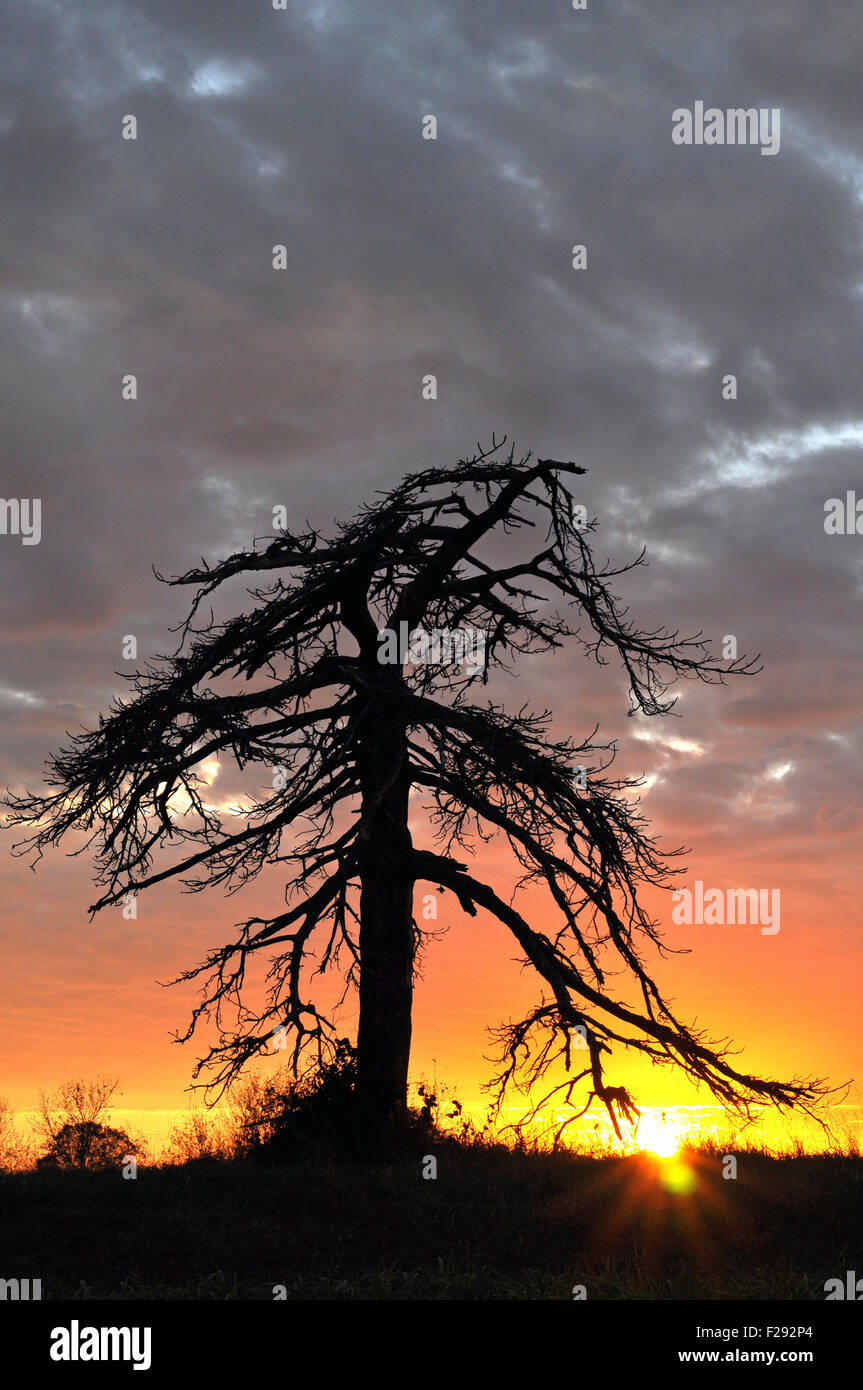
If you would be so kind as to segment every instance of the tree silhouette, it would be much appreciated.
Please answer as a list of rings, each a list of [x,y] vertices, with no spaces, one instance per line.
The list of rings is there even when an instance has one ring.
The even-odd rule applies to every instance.
[[[120,1083],[115,1079],[101,1077],[90,1081],[76,1080],[63,1082],[52,1095],[40,1095],[39,1111],[35,1121],[36,1132],[42,1139],[45,1151],[36,1166],[66,1169],[99,1169],[120,1166],[129,1154],[138,1152],[141,1146],[124,1131],[107,1124],[109,1105]]]
[[[578,512],[566,483],[587,471],[579,465],[506,453],[504,440],[449,469],[419,471],[327,538],[314,529],[291,533],[164,582],[197,588],[177,649],[134,676],[134,694],[48,762],[50,795],[6,795],[12,822],[37,828],[16,850],[40,852],[76,827],[96,842],[97,882],[106,888],[90,914],[177,875],[191,892],[219,884],[235,892],[270,864],[288,868],[284,910],[238,923],[234,937],[179,979],[203,979],[202,996],[181,1042],[206,1018],[216,1021],[219,1039],[196,1066],[221,1091],[283,1026],[295,1069],[331,1058],[338,1041],[334,1026],[307,995],[306,967],[344,968],[345,987],[359,990],[356,1103],[368,1145],[386,1146],[405,1120],[413,985],[423,931],[412,912],[415,887],[424,882],[452,892],[466,914],[488,913],[510,932],[540,980],[541,998],[527,1016],[498,1030],[502,1063],[495,1082],[498,1101],[510,1083],[532,1084],[562,1063],[566,1077],[548,1093],[570,1102],[579,1085],[605,1105],[615,1129],[638,1113],[625,1087],[608,1085],[605,1068],[615,1046],[680,1069],[729,1107],[748,1112],[754,1102],[808,1107],[827,1093],[821,1081],[771,1081],[741,1073],[728,1062],[728,1052],[676,1018],[642,961],[644,946],[662,947],[659,927],[637,899],[642,885],[669,886],[674,854],[661,854],[632,803],[633,781],[608,776],[615,744],[556,737],[549,714],[470,700],[495,668],[573,640],[601,665],[616,652],[628,678],[632,713],[667,714],[669,686],[680,676],[713,683],[757,669],[753,660],[714,661],[700,637],[634,629],[609,582],[644,562],[644,552],[622,569],[597,566],[588,540],[597,525]],[[542,931],[468,867],[475,840],[503,836],[514,856],[520,885],[543,884],[557,925]],[[272,790],[246,809],[242,828],[230,828],[202,794],[201,764],[217,756],[274,768]],[[270,587],[248,590],[256,605],[226,622],[194,626],[203,601],[233,576],[278,571]],[[434,663],[418,632],[443,634],[457,656],[461,632],[482,634],[482,661]],[[269,958],[266,1000],[250,1006],[244,975],[261,951]],[[618,1000],[607,986],[610,969],[623,966],[642,1003],[636,1008]],[[185,848],[175,863],[151,873],[153,851],[167,841]],[[411,792],[425,796],[427,817],[419,834]],[[588,631],[574,630],[553,603],[570,610]],[[514,553],[517,541],[534,532],[524,555]]]
[[[136,1145],[124,1131],[105,1125],[93,1122],[80,1122],[62,1126],[45,1158],[53,1160],[54,1165],[62,1169],[99,1169],[119,1167],[130,1154],[135,1152]]]
[[[30,1158],[30,1146],[20,1137],[15,1124],[14,1113],[7,1098],[0,1095],[0,1172],[12,1171],[17,1168],[25,1166]]]

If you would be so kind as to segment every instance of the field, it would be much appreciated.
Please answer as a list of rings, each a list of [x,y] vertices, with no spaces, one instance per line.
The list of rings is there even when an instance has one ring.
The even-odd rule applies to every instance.
[[[824,1281],[863,1268],[863,1158],[856,1154],[776,1157],[757,1151],[737,1151],[737,1178],[723,1178],[723,1154],[708,1147],[666,1161],[644,1155],[621,1159],[510,1151],[500,1147],[446,1143],[436,1148],[437,1178],[424,1179],[422,1155],[392,1166],[308,1160],[277,1166],[250,1160],[206,1160],[140,1170],[133,1181],[112,1172],[23,1172],[0,1175],[0,1275],[42,1279],[42,1299],[272,1299],[278,1285],[287,1299],[570,1300],[577,1285],[593,1300],[779,1299],[824,1301]]]

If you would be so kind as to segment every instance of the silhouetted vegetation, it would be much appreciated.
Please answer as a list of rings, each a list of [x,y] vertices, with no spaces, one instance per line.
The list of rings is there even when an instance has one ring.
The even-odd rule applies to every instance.
[[[597,524],[572,497],[587,469],[577,463],[507,454],[496,440],[455,466],[413,473],[330,535],[282,529],[272,541],[171,579],[195,592],[177,650],[134,675],[132,694],[48,761],[47,792],[6,794],[7,822],[30,832],[15,850],[38,858],[76,829],[96,845],[97,912],[176,876],[191,890],[243,888],[268,865],[289,865],[284,897],[271,917],[250,916],[181,979],[204,981],[184,1041],[207,1019],[219,1035],[201,1062],[221,1095],[281,1030],[296,1076],[309,1064],[336,1063],[326,1083],[335,1107],[344,1086],[336,1026],[309,994],[313,976],[334,969],[359,999],[353,1112],[339,1134],[352,1152],[359,1122],[368,1154],[395,1154],[409,1140],[408,1085],[414,982],[425,930],[414,914],[414,894],[423,884],[453,895],[463,913],[494,919],[535,975],[538,995],[525,1015],[498,1027],[497,1104],[519,1084],[539,1099],[543,1078],[556,1080],[538,1105],[599,1102],[617,1133],[640,1112],[626,1087],[609,1083],[608,1068],[623,1053],[639,1053],[655,1066],[675,1068],[746,1117],[762,1104],[813,1111],[831,1092],[820,1078],[771,1079],[736,1070],[730,1048],[684,1020],[660,991],[645,952],[663,952],[662,929],[641,904],[645,888],[672,886],[678,850],[661,851],[629,795],[640,782],[611,775],[615,743],[555,734],[550,712],[522,705],[514,714],[485,697],[490,674],[569,643],[602,665],[614,654],[626,672],[631,712],[662,717],[673,707],[670,687],[684,677],[713,685],[757,669],[757,659],[716,657],[701,636],[638,629],[612,586],[645,557],[619,568],[596,560],[591,544]],[[208,802],[200,771],[215,757],[264,771],[270,790],[251,785],[244,826]],[[512,881],[548,894],[538,921],[526,919],[521,895],[498,892],[475,863],[477,845],[494,837],[509,848]],[[290,1106],[277,1117],[286,1152],[338,1142],[311,1092],[301,1122]],[[221,625],[203,616],[212,596],[235,577],[272,573],[272,585],[249,590],[254,607]],[[447,654],[412,651],[419,632],[444,634]],[[248,976],[266,961],[266,989],[251,1001]],[[184,845],[160,871],[151,871],[156,851]],[[468,632],[478,637],[477,660],[463,660]],[[421,797],[426,823],[411,813],[411,798]]]
[[[5,1265],[42,1277],[44,1298],[271,1299],[280,1284],[289,1299],[571,1299],[573,1285],[585,1284],[590,1299],[778,1298],[823,1300],[823,1282],[858,1266],[863,1235],[863,1160],[857,1155],[777,1158],[751,1151],[740,1156],[737,1182],[723,1181],[721,1154],[706,1151],[682,1156],[695,1173],[695,1191],[678,1195],[663,1188],[660,1164],[648,1157],[594,1159],[569,1153],[545,1154],[453,1141],[432,1148],[438,1159],[438,1179],[423,1180],[420,1155],[400,1163],[334,1162],[319,1157],[262,1165],[247,1158],[140,1169],[136,1181],[124,1181],[118,1172],[14,1173],[0,1177]]]
[[[262,1085],[256,1095],[248,1118],[240,1126],[236,1150],[270,1162],[282,1162],[314,1157],[334,1160],[360,1157],[365,1150],[357,1100],[357,1052],[347,1039],[339,1039],[333,1059],[298,1081],[285,1073]],[[449,1138],[438,1126],[437,1098],[427,1086],[419,1086],[420,1109],[409,1111],[399,1139],[398,1152],[403,1155],[417,1151],[432,1140],[449,1143]]]
[[[59,1169],[97,1169],[114,1168],[123,1163],[134,1147],[132,1140],[124,1131],[112,1127],[91,1122],[64,1125],[59,1129],[49,1152],[38,1161],[44,1167],[52,1163]]]
[[[444,1102],[433,1084],[422,1083],[399,1157],[384,1163],[348,1155],[343,1130],[356,1135],[356,1054],[344,1039],[333,1062],[302,1082],[285,1072],[242,1079],[226,1113],[192,1113],[176,1128],[160,1161],[123,1177],[120,1132],[103,1121],[117,1082],[67,1082],[54,1096],[80,1117],[56,1130],[50,1151],[67,1159],[22,1170],[26,1148],[0,1177],[3,1258],[7,1267],[26,1269],[42,1280],[44,1298],[272,1299],[276,1288],[292,1299],[570,1299],[574,1285],[584,1285],[591,1299],[824,1299],[824,1281],[857,1267],[863,1234],[863,1158],[853,1140],[829,1154],[772,1156],[744,1141],[690,1145],[675,1160],[539,1150],[521,1135],[511,1147],[474,1127],[455,1098]],[[722,1171],[729,1151],[737,1157],[737,1178],[727,1182]],[[13,1134],[8,1107],[0,1103],[0,1136]],[[43,1109],[55,1123],[58,1106],[43,1098]]]
[[[63,1082],[51,1095],[40,1094],[39,1112],[35,1122],[35,1131],[42,1144],[42,1152],[37,1161],[38,1168],[77,1169],[97,1169],[116,1168],[131,1155],[143,1154],[145,1146],[141,1139],[133,1139],[127,1132],[107,1124],[109,1107],[120,1083],[115,1079],[101,1077],[94,1080],[74,1080]]]

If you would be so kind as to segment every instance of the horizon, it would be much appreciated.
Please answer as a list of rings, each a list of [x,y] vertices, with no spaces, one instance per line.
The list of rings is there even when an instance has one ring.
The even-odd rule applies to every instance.
[[[681,888],[765,895],[766,920],[674,922],[671,896],[643,895],[676,956],[646,959],[681,1018],[730,1043],[748,1074],[860,1083],[861,874],[860,567],[856,491],[863,434],[856,355],[860,327],[859,16],[833,9],[815,47],[800,57],[801,3],[700,14],[662,0],[647,13],[621,1],[593,9],[432,5],[408,14],[372,4],[364,19],[337,0],[306,8],[136,5],[133,18],[108,0],[76,15],[16,6],[6,67],[9,115],[0,124],[17,214],[7,230],[0,401],[6,426],[0,544],[0,752],[6,786],[40,789],[45,758],[98,719],[131,674],[171,647],[187,596],[155,580],[232,553],[285,524],[330,530],[417,467],[448,467],[498,430],[523,448],[588,469],[566,479],[576,505],[598,520],[596,558],[625,564],[646,545],[649,565],[618,584],[637,625],[705,633],[714,653],[761,654],[762,672],[712,688],[680,683],[668,718],[631,717],[620,667],[597,668],[572,645],[520,664],[488,689],[508,707],[550,708],[555,733],[617,740],[619,773],[646,777],[640,807],[662,844],[690,846]],[[110,908],[89,923],[93,862],[74,839],[29,872],[4,831],[0,873],[6,990],[0,1040],[0,1091],[18,1111],[69,1076],[122,1075],[126,1101],[141,1110],[180,1109],[199,1048],[172,1046],[197,998],[192,987],[159,988],[229,937],[237,919],[279,903],[285,876],[268,871],[237,898],[184,896],[168,882],[141,894],[135,921]],[[509,939],[484,915],[468,919],[443,896],[415,995],[411,1076],[439,1071],[472,1096],[490,1073],[486,1031],[537,1000]],[[642,1108],[698,1103],[688,1083],[621,1056],[608,1073]],[[715,142],[713,112],[777,112],[775,147]],[[226,757],[211,764],[209,799],[226,808],[249,788]],[[495,842],[481,847],[481,864],[506,899],[513,868]],[[677,143],[674,116],[699,111],[704,143]],[[524,910],[545,930],[552,916],[528,890]],[[234,583],[215,613],[234,612],[245,586]],[[415,839],[427,846],[430,826],[414,812]],[[356,1011],[346,1005],[338,1024],[353,1035]],[[747,118],[735,117],[735,136],[758,134]],[[339,989],[324,979],[320,999],[332,1005]]]

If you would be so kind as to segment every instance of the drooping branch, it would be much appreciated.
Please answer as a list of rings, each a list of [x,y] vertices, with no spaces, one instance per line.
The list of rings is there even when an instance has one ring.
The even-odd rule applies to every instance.
[[[568,1065],[574,1032],[581,1027],[589,1056],[593,1093],[606,1107],[616,1134],[621,1137],[616,1108],[624,1113],[631,1103],[624,1088],[609,1088],[604,1079],[602,1057],[611,1041],[637,1050],[659,1064],[674,1064],[697,1083],[704,1083],[727,1107],[750,1115],[753,1102],[767,1102],[781,1109],[797,1106],[812,1113],[812,1104],[831,1092],[822,1080],[781,1082],[763,1079],[737,1071],[726,1061],[727,1053],[718,1044],[708,1045],[702,1036],[681,1023],[662,1000],[651,981],[651,991],[657,1005],[656,1016],[639,1014],[591,986],[559,946],[529,924],[515,908],[503,901],[491,887],[466,873],[464,866],[444,856],[415,850],[416,877],[450,887],[463,909],[472,916],[481,907],[509,929],[538,975],[549,985],[554,997],[554,1008],[532,1013],[526,1022],[503,1029],[506,1062],[498,1080],[498,1101],[518,1070],[520,1050],[531,1054],[526,1042],[537,1023],[551,1021],[555,1032],[564,1038],[563,1059]],[[548,1054],[541,1053],[532,1060],[532,1080],[536,1080],[548,1064]],[[630,1031],[618,1031],[621,1024]],[[570,1087],[569,1078],[561,1087]]]
[[[425,795],[437,850],[414,850],[412,873],[450,887],[466,911],[488,910],[511,933],[552,996],[501,1035],[506,1059],[498,1081],[504,1088],[525,1064],[534,1085],[557,1060],[567,1068],[566,1097],[583,1081],[605,1105],[615,1126],[637,1113],[624,1088],[607,1085],[603,1067],[613,1048],[629,1049],[684,1072],[731,1106],[812,1104],[826,1092],[821,1083],[762,1081],[733,1069],[722,1050],[676,1019],[644,964],[642,948],[668,949],[638,897],[644,886],[667,886],[678,850],[660,852],[631,801],[637,783],[609,775],[615,745],[554,737],[549,714],[477,704],[472,693],[525,656],[558,649],[570,638],[601,665],[616,653],[628,680],[631,709],[653,716],[670,712],[669,688],[680,677],[715,683],[757,670],[757,659],[714,660],[700,634],[638,630],[612,586],[644,563],[643,552],[626,566],[598,565],[591,545],[597,523],[582,521],[569,488],[587,472],[582,465],[516,455],[496,440],[456,466],[418,471],[328,536],[308,524],[210,566],[205,562],[165,582],[195,589],[176,650],[134,677],[131,694],[48,763],[48,794],[7,794],[8,823],[34,828],[19,850],[40,855],[74,829],[96,848],[97,881],[105,888],[92,913],[174,877],[195,893],[213,885],[236,893],[268,866],[287,866],[286,909],[270,918],[250,918],[181,980],[206,979],[185,1040],[205,1018],[215,1021],[221,1037],[203,1062],[224,1085],[267,1043],[274,1023],[292,1033],[294,1065],[310,1049],[320,1059],[334,1038],[333,1026],[302,993],[302,969],[315,960],[321,972],[347,956],[346,991],[362,974],[357,898],[380,830],[379,812],[395,786]],[[455,858],[492,836],[504,837],[526,884],[546,890],[557,930],[542,934]],[[400,655],[394,664],[382,658],[382,633],[421,628],[448,633],[473,628],[482,636],[482,660],[463,669]],[[262,796],[259,782],[242,807],[218,807],[209,790],[205,764],[231,760],[239,773],[265,768],[272,789]],[[200,618],[211,595],[237,576],[269,574],[269,588],[249,590],[253,608],[220,625]],[[272,950],[265,1004],[250,1009],[244,989],[247,964]],[[608,955],[641,997],[644,1012],[635,1012],[607,994]],[[391,769],[380,771],[381,730],[397,731]],[[153,870],[154,853],[167,846],[181,851],[167,867]],[[399,843],[410,844],[409,826],[398,825]]]

